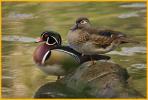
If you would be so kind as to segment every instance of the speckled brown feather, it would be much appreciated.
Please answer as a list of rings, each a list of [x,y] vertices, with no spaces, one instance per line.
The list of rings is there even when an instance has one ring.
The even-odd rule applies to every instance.
[[[113,40],[113,38],[103,36],[95,35],[91,35],[90,40],[91,41],[95,44],[98,45],[102,46],[103,45],[109,45]]]
[[[88,32],[87,37],[88,35],[87,39],[88,37],[90,42],[91,41],[94,45],[96,45],[100,47],[105,47],[110,45],[114,40],[116,43],[119,38],[119,33],[121,36],[122,33],[117,31],[107,30],[100,30],[93,28],[84,28],[82,29],[83,31],[81,32]],[[109,35],[101,34],[103,33],[111,33]],[[123,37],[125,37],[124,33],[122,36]]]
[[[85,31],[82,30],[80,31],[75,32],[78,34],[72,33],[71,34],[71,35],[75,34],[73,35],[79,35],[78,38],[74,39],[73,44],[79,44],[84,43],[89,40],[89,36],[90,37],[88,33]],[[74,38],[73,36],[72,40]]]
[[[82,31],[78,34],[80,35],[79,40],[78,42],[83,43],[81,42],[85,42],[89,40],[89,35],[86,31]]]

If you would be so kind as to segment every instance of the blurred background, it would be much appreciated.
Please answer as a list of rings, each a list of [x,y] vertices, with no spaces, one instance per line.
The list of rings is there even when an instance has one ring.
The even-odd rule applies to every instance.
[[[126,68],[131,76],[132,80],[129,84],[134,87],[134,88],[145,96],[146,96],[146,2],[85,2],[61,2],[57,3],[51,2],[2,2],[2,98],[32,98],[35,91],[42,85],[48,82],[57,80],[55,76],[50,76],[45,74],[37,68],[33,61],[32,56],[34,50],[39,44],[34,43],[35,38],[39,37],[42,32],[48,30],[52,30],[60,33],[63,40],[63,44],[67,44],[66,36],[68,31],[75,21],[77,17],[83,16],[87,16],[91,21],[92,25],[109,29],[120,31],[126,34],[130,37],[141,42],[137,45],[133,44],[123,45],[119,47],[116,51],[113,51],[107,54],[112,57],[112,61]]]

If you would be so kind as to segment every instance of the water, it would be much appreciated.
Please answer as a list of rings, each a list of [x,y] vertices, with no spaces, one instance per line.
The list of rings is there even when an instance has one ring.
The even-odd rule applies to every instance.
[[[119,7],[127,7],[136,8],[140,8],[138,7],[142,8],[145,8],[146,6],[146,4],[142,3],[133,3],[129,4],[124,4]]]
[[[141,54],[146,53],[146,47],[138,47],[134,46],[136,47],[123,47],[122,46],[121,51],[117,51],[115,50],[108,53],[106,54],[116,55],[129,56],[133,56],[137,53],[143,53]]]
[[[13,41],[17,42],[15,41],[20,42],[35,42],[37,40],[34,38],[26,37],[22,36],[12,35],[13,36],[9,35],[3,35],[2,37],[2,41],[10,41],[8,42]]]
[[[73,24],[76,18],[80,16],[85,16],[89,17],[93,25],[95,26],[112,29],[126,33],[130,37],[141,42],[137,45],[133,44],[123,45],[115,50],[105,55],[111,55],[112,61],[126,68],[131,76],[133,80],[130,84],[138,91],[144,95],[146,95],[146,8],[145,3],[136,3],[138,2],[133,3],[121,2],[108,3],[96,2],[98,3],[79,2],[71,3],[67,2],[58,4],[59,3],[54,3],[48,2],[44,3],[34,2],[25,3],[11,2],[2,2],[2,15],[3,13],[2,20],[2,97],[7,98],[20,98],[18,97],[27,98],[32,98],[33,94],[39,87],[47,82],[51,81],[55,81],[56,77],[47,75],[38,69],[34,63],[32,59],[32,55],[34,50],[38,44],[34,43],[35,39],[39,36],[41,32],[48,30],[52,30],[56,31],[60,33],[63,39],[63,44],[67,44],[66,37],[67,32]]]

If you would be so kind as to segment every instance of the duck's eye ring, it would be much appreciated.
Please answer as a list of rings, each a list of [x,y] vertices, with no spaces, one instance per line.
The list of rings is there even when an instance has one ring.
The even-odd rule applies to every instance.
[[[44,37],[44,35],[47,35],[47,32],[43,32],[41,35],[41,37]]]
[[[79,23],[82,24],[86,24],[87,22],[88,21],[83,20]]]

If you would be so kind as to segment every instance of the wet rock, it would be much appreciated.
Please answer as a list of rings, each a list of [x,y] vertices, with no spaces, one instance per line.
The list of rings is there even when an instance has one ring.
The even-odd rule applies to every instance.
[[[143,96],[131,87],[128,84],[128,80],[129,76],[127,72],[127,70],[116,64],[108,62],[103,62],[99,61],[95,63],[97,64],[92,65],[92,62],[87,62],[83,64],[72,73],[68,75],[54,83],[50,83],[43,86],[38,90],[35,96],[35,98],[42,98],[49,97],[47,98],[54,97],[71,97],[75,98],[79,97],[87,98],[85,97],[96,98],[139,98],[143,97]]]

